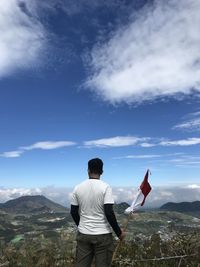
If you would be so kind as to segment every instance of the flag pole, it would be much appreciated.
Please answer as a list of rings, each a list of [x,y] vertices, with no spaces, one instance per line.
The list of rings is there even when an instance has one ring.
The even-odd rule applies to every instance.
[[[112,262],[110,263],[113,263],[115,261],[117,253],[122,243],[122,241],[120,240],[115,248],[112,258]],[[129,222],[132,217],[133,212],[129,213],[128,217],[124,224],[122,228],[124,232],[127,228],[128,226],[128,224]]]
[[[123,228],[124,232],[126,230],[129,222],[132,216],[133,212],[137,209],[138,209],[138,205],[137,201],[141,193],[143,194],[143,199],[141,203],[139,203],[141,207],[142,206],[143,206],[145,202],[145,200],[147,196],[151,190],[152,189],[149,183],[148,182],[148,177],[149,173],[151,176],[151,173],[149,169],[148,168],[142,183],[141,184],[139,188],[139,191],[131,206],[127,209],[125,210],[129,212],[129,214],[127,220],[124,225]],[[111,264],[112,263],[113,263],[116,258],[117,253],[122,243],[122,241],[120,240],[117,245],[115,249],[113,255]]]

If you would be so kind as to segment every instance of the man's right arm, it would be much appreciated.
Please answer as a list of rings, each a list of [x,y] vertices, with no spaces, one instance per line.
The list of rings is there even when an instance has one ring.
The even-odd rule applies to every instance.
[[[71,209],[70,212],[73,219],[77,226],[79,225],[80,219],[79,210],[79,206],[75,205],[71,205]]]
[[[71,208],[70,212],[73,219],[77,226],[79,225],[80,220],[79,209],[79,205],[76,192],[76,187],[75,187],[72,193],[71,200]]]

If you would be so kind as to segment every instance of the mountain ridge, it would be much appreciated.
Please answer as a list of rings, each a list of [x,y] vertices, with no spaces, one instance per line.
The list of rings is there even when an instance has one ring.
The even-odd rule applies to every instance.
[[[11,213],[25,213],[23,214],[32,213],[56,212],[65,212],[69,211],[69,209],[49,199],[42,195],[33,195],[29,196],[22,196],[8,201],[4,203],[0,203],[0,211]],[[158,209],[163,210],[182,212],[196,212],[196,211],[200,212],[200,201],[195,201],[193,202],[168,202],[164,204]],[[130,205],[125,202],[121,202],[121,203],[114,204],[114,211],[117,213],[122,214],[128,206]]]
[[[18,198],[10,200],[4,203],[0,203],[0,210],[2,210],[9,213],[25,213],[23,214],[29,213],[33,213],[52,212],[66,212],[68,209],[61,205],[57,203],[56,203],[42,195],[33,195],[29,196],[22,196]]]
[[[180,203],[172,202],[168,202],[161,206],[160,209],[163,210],[173,211],[182,212],[193,212],[200,211],[200,201],[194,201],[192,202],[178,202]]]

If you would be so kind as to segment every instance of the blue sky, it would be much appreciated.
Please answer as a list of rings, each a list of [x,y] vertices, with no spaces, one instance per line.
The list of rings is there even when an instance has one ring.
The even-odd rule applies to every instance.
[[[100,156],[105,162],[103,179],[115,187],[138,187],[147,168],[152,171],[151,182],[153,186],[188,186],[199,191],[200,169],[200,110],[199,106],[200,78],[200,46],[199,17],[200,5],[196,0],[182,1],[122,1],[118,0],[104,1],[97,0],[91,1],[53,0],[43,3],[37,0],[23,1],[14,0],[0,2],[0,133],[1,138],[0,149],[0,170],[1,192],[5,192],[9,188],[44,188],[50,186],[70,188],[87,177],[87,161],[91,158]]]

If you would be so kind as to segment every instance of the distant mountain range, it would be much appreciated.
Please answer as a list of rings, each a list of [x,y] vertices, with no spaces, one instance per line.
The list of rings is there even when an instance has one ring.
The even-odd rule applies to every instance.
[[[0,212],[3,211],[8,213],[31,214],[35,213],[54,212],[66,212],[70,210],[66,208],[61,205],[50,200],[44,196],[42,195],[36,195],[34,196],[24,196],[11,200],[10,200],[5,203],[0,204]],[[165,204],[160,207],[161,210],[171,211],[184,212],[200,212],[200,201],[196,201],[194,202],[185,202],[177,203],[169,202]],[[121,202],[123,203],[115,204],[114,207],[114,211],[119,214],[123,214],[126,208],[130,207],[129,206],[126,202]]]
[[[69,210],[61,205],[50,200],[44,196],[42,195],[36,195],[34,196],[24,196],[11,200],[8,201],[4,203],[0,203],[0,211],[3,211],[9,213],[17,213],[26,214],[33,213],[52,212],[50,211],[57,212],[65,212]],[[115,204],[114,207],[114,211],[119,214],[123,214],[126,208],[130,207],[129,206],[126,202],[121,202],[123,203]]]
[[[200,201],[197,201],[193,202],[183,202],[177,203],[169,202],[161,206],[160,209],[169,211],[186,212],[200,212]]]
[[[56,203],[41,195],[37,195],[33,196],[24,196],[11,200],[10,200],[5,203],[0,204],[0,210],[2,210],[8,213],[20,213],[24,214],[33,213],[52,212],[66,212],[68,209],[59,204]]]

